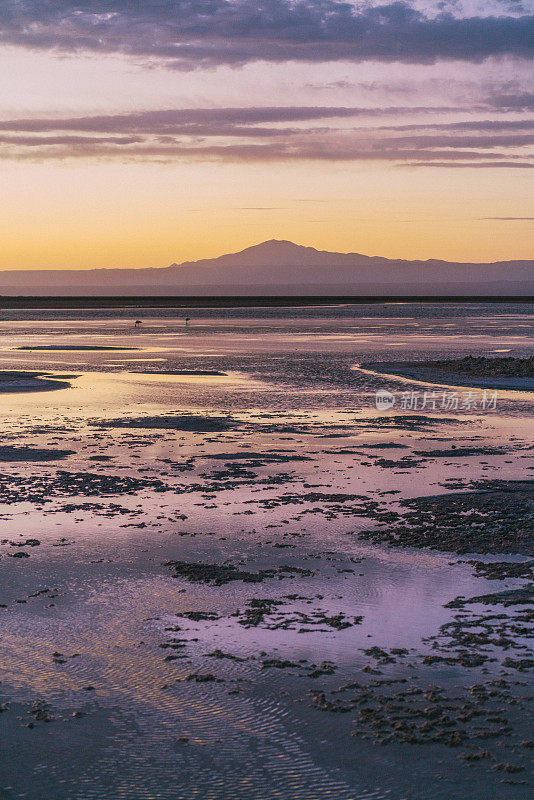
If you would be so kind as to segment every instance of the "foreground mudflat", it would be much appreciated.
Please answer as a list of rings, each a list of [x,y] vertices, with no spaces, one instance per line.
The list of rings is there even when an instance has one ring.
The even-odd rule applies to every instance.
[[[362,329],[361,341],[333,315],[295,348],[294,319],[280,320],[267,338],[217,322],[216,337],[204,326],[186,340],[169,322],[135,338],[144,351],[159,348],[152,368],[143,356],[120,363],[112,353],[64,355],[59,368],[80,373],[63,392],[7,395],[2,399],[0,582],[0,796],[27,800],[243,798],[436,800],[529,797],[532,791],[532,592],[534,499],[531,401],[511,394],[500,399],[495,412],[376,411],[373,394],[382,387],[401,393],[412,387],[353,371],[374,334]],[[440,322],[421,318],[435,349],[456,353]],[[399,340],[399,319],[372,341],[385,350]],[[508,331],[494,326],[488,336],[494,347],[507,346]],[[128,344],[118,321],[105,342]],[[424,335],[409,344],[426,348]],[[53,369],[43,351],[42,369]]]

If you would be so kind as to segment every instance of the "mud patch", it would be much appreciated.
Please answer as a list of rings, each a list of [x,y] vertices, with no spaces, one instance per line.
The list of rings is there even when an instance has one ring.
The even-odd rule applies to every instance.
[[[481,491],[456,493],[404,500],[400,505],[412,509],[405,513],[394,527],[361,531],[358,536],[376,542],[386,542],[392,546],[425,548],[459,553],[515,553],[529,555],[534,554],[534,481],[488,481],[475,484]]]
[[[51,449],[9,446],[5,446],[0,446],[0,462],[15,462],[50,461],[63,459],[76,453],[72,450]]]

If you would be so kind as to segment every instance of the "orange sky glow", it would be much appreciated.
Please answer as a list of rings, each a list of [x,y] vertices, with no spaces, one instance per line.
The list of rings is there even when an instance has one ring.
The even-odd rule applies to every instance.
[[[168,25],[155,16],[149,23],[172,43],[164,52],[144,51],[141,37],[135,39],[135,5],[125,0],[116,8],[134,27],[111,29],[103,51],[95,54],[81,27],[74,42],[63,42],[60,28],[43,14],[39,21],[50,32],[45,43],[24,37],[11,19],[3,33],[0,67],[6,79],[0,87],[0,145],[2,200],[0,214],[0,269],[123,267],[159,266],[236,251],[267,238],[287,239],[321,249],[409,259],[438,258],[461,261],[490,261],[533,257],[532,159],[532,79],[521,43],[522,13],[496,16],[519,34],[507,34],[507,53],[492,39],[478,58],[461,52],[461,25],[482,24],[491,9],[467,0],[453,12],[458,26],[447,27],[460,42],[450,46],[441,38],[441,21],[422,3],[400,3],[407,11],[394,21],[400,37],[416,13],[436,39],[434,58],[424,53],[393,60],[382,47],[371,53],[369,44],[332,30],[332,52],[310,42],[305,55],[260,30],[256,52],[250,53],[250,43],[230,39],[220,48],[209,29],[196,57],[174,40],[171,2]],[[378,37],[389,22],[355,6],[354,15],[363,15]],[[67,11],[76,12],[76,2],[65,4]],[[309,6],[320,16],[321,2]]]

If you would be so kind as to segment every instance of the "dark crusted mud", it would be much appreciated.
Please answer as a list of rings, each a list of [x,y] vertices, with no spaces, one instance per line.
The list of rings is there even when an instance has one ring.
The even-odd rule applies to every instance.
[[[44,345],[22,346],[15,348],[16,350],[27,351],[72,351],[87,352],[110,351],[133,351],[138,350],[141,348],[133,347],[103,346],[90,345]]]
[[[526,389],[534,392],[534,358],[501,357],[466,356],[460,359],[368,362],[360,364],[362,368],[393,376],[396,375],[411,378],[417,381],[455,385],[469,385],[485,387]]]
[[[76,452],[72,450],[52,449],[27,447],[20,447],[5,445],[0,445],[0,462],[48,461],[60,460]]]
[[[134,370],[135,374],[154,375],[166,375],[170,376],[174,375],[179,376],[181,375],[186,376],[198,376],[215,377],[219,376],[222,377],[227,375],[227,373],[219,370],[192,370],[194,369],[186,370],[167,370],[147,369],[145,370]]]
[[[232,421],[226,417],[214,417],[186,414],[175,414],[150,417],[116,419],[100,423],[101,427],[116,428],[133,428],[151,430],[171,430],[197,432],[219,432],[232,428]]]
[[[299,567],[283,566],[272,569],[261,570],[256,572],[237,569],[234,565],[222,565],[193,563],[177,561],[169,561],[164,564],[174,570],[174,577],[183,577],[190,581],[207,582],[219,586],[232,581],[242,581],[246,583],[260,583],[266,579],[276,576],[280,578],[295,575],[311,575],[313,571]]]
[[[122,475],[112,475],[89,472],[71,472],[64,470],[57,470],[56,474],[44,475],[26,475],[22,476],[11,474],[0,475],[0,503],[6,505],[23,502],[44,503],[57,498],[62,498],[70,496],[94,496],[101,497],[105,496],[134,494],[140,490],[149,488],[156,492],[166,491],[168,487],[162,480]]]
[[[28,392],[49,391],[69,388],[70,385],[69,380],[75,378],[75,375],[61,375],[48,372],[23,371],[19,370],[0,370],[0,393],[11,393]]]
[[[486,377],[534,377],[534,357],[523,358],[511,357],[497,357],[491,358],[480,356],[466,356],[461,359],[427,360],[420,362],[421,366],[427,367],[437,367],[464,374]]]
[[[478,491],[455,493],[404,500],[399,507],[411,509],[399,513],[394,526],[360,531],[359,536],[375,542],[386,542],[395,547],[427,547],[431,549],[459,553],[515,553],[529,555],[534,554],[534,481],[489,481],[477,483]]]

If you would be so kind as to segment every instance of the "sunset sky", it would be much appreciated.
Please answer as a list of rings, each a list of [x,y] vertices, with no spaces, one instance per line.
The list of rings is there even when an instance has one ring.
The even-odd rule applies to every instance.
[[[32,0],[0,0],[0,152],[1,162],[0,269],[56,267],[157,266],[236,251],[265,239],[282,238],[323,249],[392,257],[487,261],[533,257],[534,4],[517,0],[410,0],[403,2],[312,0]]]

